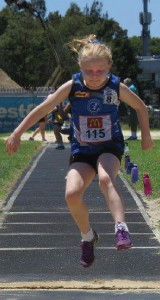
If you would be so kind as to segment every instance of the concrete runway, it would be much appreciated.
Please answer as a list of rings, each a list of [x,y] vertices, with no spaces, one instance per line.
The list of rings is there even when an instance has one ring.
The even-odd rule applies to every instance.
[[[160,245],[153,232],[147,222],[142,210],[137,204],[133,196],[128,190],[121,178],[117,177],[117,185],[124,198],[127,223],[131,233],[134,246],[130,251],[115,251],[114,222],[106,207],[104,198],[98,189],[98,178],[96,177],[87,191],[84,198],[89,208],[92,227],[100,234],[100,241],[96,251],[96,260],[93,266],[85,270],[79,265],[80,249],[80,234],[69,212],[64,199],[65,179],[67,173],[70,148],[68,144],[65,150],[55,150],[52,144],[48,144],[34,160],[31,166],[20,179],[6,201],[6,205],[4,209],[4,217],[0,231],[0,299],[16,300],[37,299],[41,300],[60,299],[110,299],[129,300],[136,299],[159,300],[160,264]],[[100,283],[99,290],[94,290],[96,283]],[[3,291],[2,288],[15,288],[15,291],[9,290]],[[78,286],[79,290],[74,291],[74,283]],[[61,290],[55,290],[58,282],[60,286]],[[136,292],[137,285],[140,292],[137,297]],[[34,290],[24,291],[25,288],[33,288]],[[111,284],[113,291],[107,290]],[[122,293],[117,288],[125,289]],[[148,287],[154,290],[147,292]],[[89,284],[92,290],[87,290]],[[50,290],[44,292],[45,288]]]

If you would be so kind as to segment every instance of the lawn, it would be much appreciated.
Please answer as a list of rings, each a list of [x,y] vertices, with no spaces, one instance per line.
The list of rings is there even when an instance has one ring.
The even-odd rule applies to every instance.
[[[153,192],[149,199],[153,199],[160,198],[160,140],[154,140],[155,146],[151,151],[147,152],[143,152],[141,149],[141,142],[142,141],[139,140],[135,141],[128,141],[130,158],[133,163],[137,164],[139,171],[139,181],[136,183],[132,183],[131,180],[131,175],[126,174],[124,166],[124,156],[122,161],[121,172],[122,170],[124,176],[135,190],[138,192],[143,192],[144,188],[143,187],[143,183],[142,179],[144,173],[148,173],[151,179],[151,181]]]
[[[10,156],[8,156],[7,152],[6,154],[4,140],[0,139],[0,187],[0,207],[5,198],[19,177],[23,172],[29,165],[33,157],[37,152],[40,148],[42,144],[41,142],[34,142],[30,143],[29,141],[23,141],[21,142],[21,146],[18,152],[17,153]]]

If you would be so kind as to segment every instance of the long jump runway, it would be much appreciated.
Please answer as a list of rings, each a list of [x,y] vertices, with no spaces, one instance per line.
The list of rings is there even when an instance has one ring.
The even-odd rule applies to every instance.
[[[120,177],[117,178],[117,184],[119,189],[125,200],[125,205],[126,219],[131,233],[134,247],[127,251],[116,251],[115,247],[114,224],[113,220],[106,206],[104,198],[99,190],[98,183],[98,178],[96,177],[87,191],[84,198],[88,205],[90,212],[90,218],[92,226],[100,235],[100,241],[96,251],[96,260],[92,267],[84,269],[79,265],[80,251],[80,234],[69,212],[64,198],[65,184],[65,178],[67,173],[70,148],[68,144],[65,150],[58,151],[54,149],[53,145],[50,144],[42,149],[38,156],[34,159],[31,166],[21,178],[8,198],[4,209],[2,222],[0,230],[0,288],[25,288],[82,289],[137,289],[135,288],[146,289],[151,288],[159,289],[160,275],[160,245],[154,233],[148,224],[145,214],[141,205],[140,206],[128,189]]]

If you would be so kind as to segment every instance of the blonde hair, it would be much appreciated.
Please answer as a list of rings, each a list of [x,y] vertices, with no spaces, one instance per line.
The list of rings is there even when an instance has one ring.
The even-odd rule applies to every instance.
[[[85,59],[92,56],[97,57],[103,58],[107,60],[109,64],[112,64],[112,56],[111,49],[103,43],[97,39],[96,35],[92,34],[87,37],[83,39],[74,39],[68,44],[71,50],[77,54],[78,56],[78,60],[79,64]]]

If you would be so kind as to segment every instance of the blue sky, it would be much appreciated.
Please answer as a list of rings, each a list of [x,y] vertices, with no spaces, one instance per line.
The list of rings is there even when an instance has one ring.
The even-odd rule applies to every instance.
[[[142,27],[139,22],[139,14],[143,9],[143,0],[100,0],[103,4],[103,10],[104,14],[107,11],[109,15],[109,18],[112,18],[119,23],[122,28],[128,30],[128,36],[131,37],[135,35],[140,36],[141,35]],[[52,12],[58,10],[61,15],[64,15],[66,11],[69,7],[71,2],[75,2],[83,11],[83,9],[87,3],[90,8],[94,0],[46,0],[47,13]],[[149,0],[148,5],[148,11],[152,13],[152,22],[150,28],[151,37],[160,37],[160,0]],[[4,0],[0,0],[0,11],[6,4]],[[32,0],[28,0],[29,3]]]

